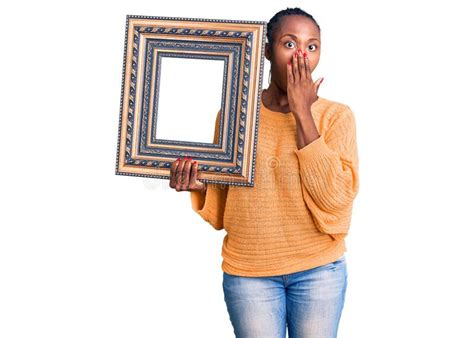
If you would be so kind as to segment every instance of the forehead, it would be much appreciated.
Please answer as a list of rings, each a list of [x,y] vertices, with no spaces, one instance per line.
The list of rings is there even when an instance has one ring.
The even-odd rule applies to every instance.
[[[281,36],[285,34],[293,34],[299,37],[310,36],[319,37],[320,33],[314,21],[309,18],[305,16],[299,15],[289,15],[281,18],[275,31],[275,37]]]

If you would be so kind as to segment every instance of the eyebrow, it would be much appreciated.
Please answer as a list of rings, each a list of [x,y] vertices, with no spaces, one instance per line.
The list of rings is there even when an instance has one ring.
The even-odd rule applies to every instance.
[[[287,35],[288,35],[296,39],[297,39],[297,36],[296,36],[292,34],[289,33],[284,35],[280,38],[282,38]],[[308,41],[315,40],[319,41],[319,39],[315,38],[311,38],[307,40],[310,40]]]

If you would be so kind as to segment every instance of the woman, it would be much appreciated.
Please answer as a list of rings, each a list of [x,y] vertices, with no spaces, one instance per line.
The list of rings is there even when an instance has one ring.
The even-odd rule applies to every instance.
[[[169,185],[179,191],[190,191],[193,209],[217,230],[226,229],[222,250],[223,287],[225,300],[230,319],[237,337],[286,337],[286,325],[290,337],[308,337],[331,338],[336,337],[347,285],[346,249],[344,240],[349,230],[353,201],[359,189],[357,145],[354,115],[347,105],[317,96],[323,78],[313,82],[311,76],[319,61],[321,47],[320,28],[312,16],[298,8],[288,8],[275,14],[267,25],[267,42],[264,55],[271,63],[271,84],[262,93],[261,99],[254,188],[204,183],[198,180],[198,163],[189,158],[174,161]]]

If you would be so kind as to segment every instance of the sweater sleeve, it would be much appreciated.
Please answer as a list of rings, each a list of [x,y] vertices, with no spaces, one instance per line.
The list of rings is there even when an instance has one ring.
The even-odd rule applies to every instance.
[[[206,183],[207,188],[205,192],[197,191],[190,191],[192,209],[197,213],[216,230],[222,230],[224,227],[224,213],[227,194],[229,186],[224,184]],[[221,112],[219,111],[216,117],[213,144],[218,142],[220,116]]]
[[[317,230],[328,234],[335,240],[341,240],[347,235],[350,225],[353,201],[359,191],[358,156],[356,137],[356,127],[354,115],[350,107],[346,106],[336,117],[334,121],[326,132],[319,137],[302,148],[295,150],[298,159],[302,190],[304,200],[313,217]]]

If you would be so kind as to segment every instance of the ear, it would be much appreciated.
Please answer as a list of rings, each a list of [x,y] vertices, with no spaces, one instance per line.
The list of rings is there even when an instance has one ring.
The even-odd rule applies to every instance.
[[[265,58],[270,61],[271,59],[271,55],[269,54],[271,54],[268,43],[265,44],[265,49],[264,54],[265,52]]]

